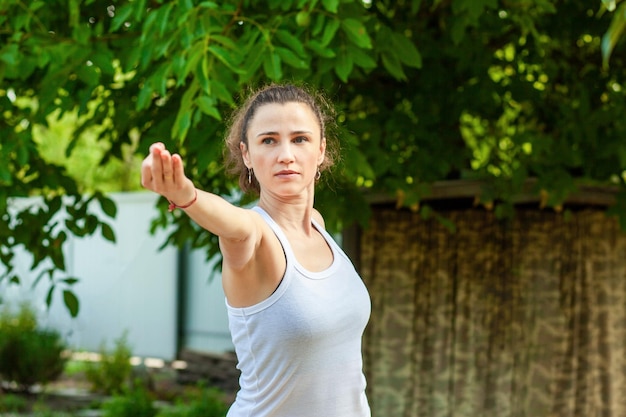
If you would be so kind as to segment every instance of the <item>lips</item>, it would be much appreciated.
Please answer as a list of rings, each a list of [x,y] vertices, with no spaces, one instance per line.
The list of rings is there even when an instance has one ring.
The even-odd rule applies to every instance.
[[[276,172],[276,176],[283,177],[291,176],[293,175],[297,175],[298,173],[298,172],[290,170],[282,170],[277,173]]]

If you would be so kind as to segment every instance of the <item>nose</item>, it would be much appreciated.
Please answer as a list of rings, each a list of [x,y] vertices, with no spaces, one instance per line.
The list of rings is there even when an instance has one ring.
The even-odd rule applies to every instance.
[[[289,141],[282,141],[281,144],[279,151],[278,160],[281,163],[287,164],[293,162],[294,160],[294,155],[291,142]]]

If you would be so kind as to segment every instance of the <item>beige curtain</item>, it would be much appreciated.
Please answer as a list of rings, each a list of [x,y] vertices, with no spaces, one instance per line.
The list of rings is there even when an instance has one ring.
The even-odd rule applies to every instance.
[[[587,210],[574,212],[567,217],[545,210],[520,210],[513,221],[498,221],[492,213],[477,209],[444,213],[458,228],[452,234],[436,220],[423,220],[417,213],[375,207],[371,226],[363,231],[360,241],[360,271],[372,296],[373,310],[364,341],[364,358],[373,417],[622,417],[626,416],[626,233],[620,232],[617,222],[599,211]]]

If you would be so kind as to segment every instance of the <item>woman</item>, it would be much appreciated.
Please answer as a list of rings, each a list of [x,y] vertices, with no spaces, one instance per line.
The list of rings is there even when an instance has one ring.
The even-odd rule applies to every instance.
[[[198,224],[218,236],[223,262],[222,277],[231,334],[241,371],[239,391],[227,417],[370,417],[365,391],[366,382],[362,371],[361,338],[370,315],[370,300],[366,289],[348,258],[325,230],[323,218],[313,206],[315,185],[323,170],[332,164],[332,149],[325,135],[328,112],[321,107],[324,102],[302,88],[291,85],[270,85],[253,94],[236,114],[226,139],[228,151],[227,160],[231,169],[237,171],[242,191],[258,191],[258,205],[251,209],[236,207],[219,196],[198,190],[184,172],[181,156],[170,153],[161,143],[153,144],[142,166],[142,185],[170,200],[170,210],[181,208]]]

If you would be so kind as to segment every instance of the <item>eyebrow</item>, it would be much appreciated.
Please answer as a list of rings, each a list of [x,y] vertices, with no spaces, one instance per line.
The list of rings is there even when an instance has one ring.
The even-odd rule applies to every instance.
[[[279,135],[279,132],[273,131],[266,131],[268,132],[264,132],[257,134],[257,137],[268,136],[274,136]],[[294,131],[290,133],[290,135],[307,134],[312,134],[314,133],[310,131],[301,130],[297,131]]]

